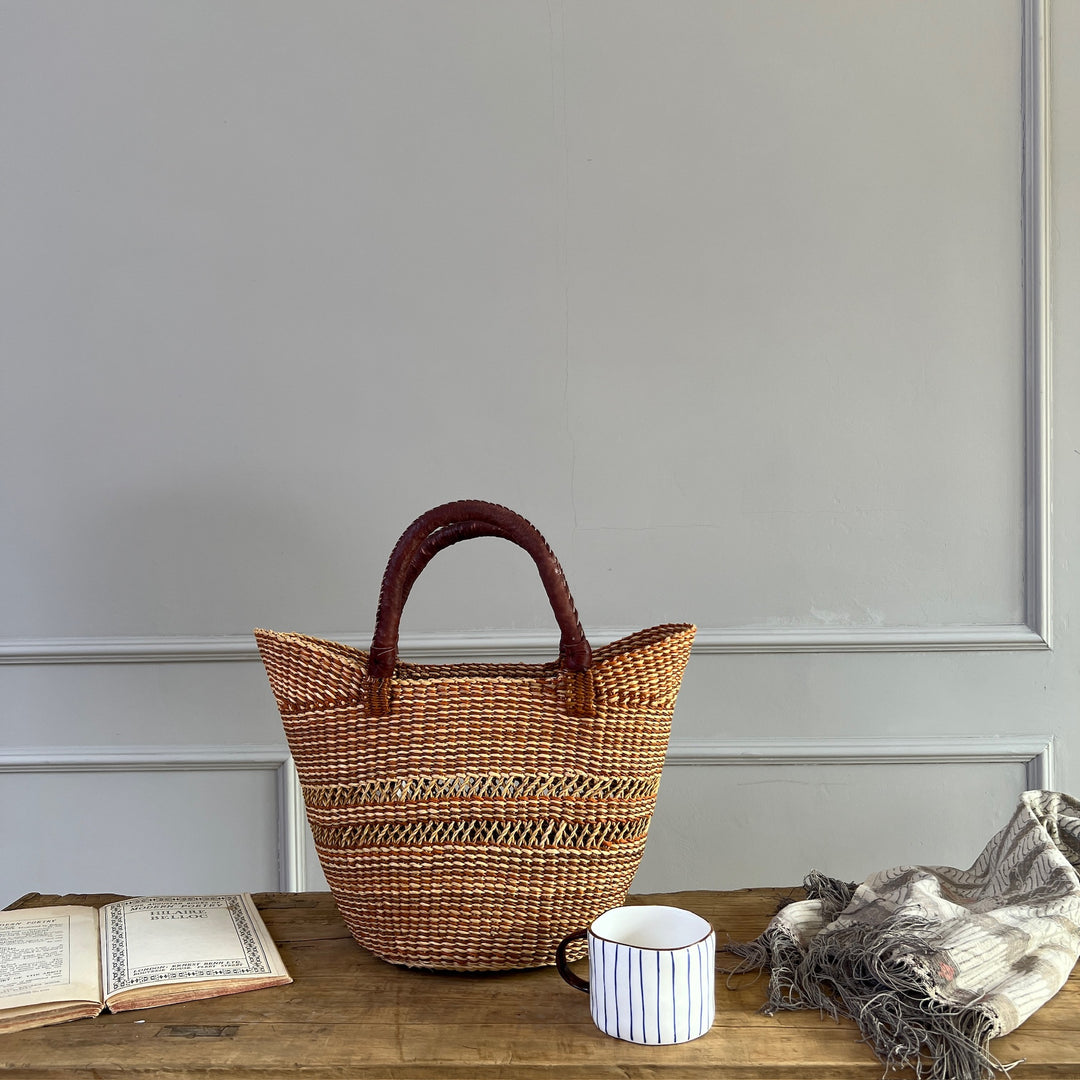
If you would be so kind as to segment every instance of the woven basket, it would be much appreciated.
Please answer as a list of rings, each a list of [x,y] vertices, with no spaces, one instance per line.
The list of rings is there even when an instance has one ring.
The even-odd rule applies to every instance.
[[[584,635],[560,566],[539,531],[508,509],[476,500],[440,506],[417,519],[394,548],[383,579],[372,647],[369,652],[300,634],[254,631],[300,779],[316,849],[340,912],[357,942],[389,962],[428,969],[493,970],[551,965],[561,939],[624,901],[642,855],[659,785],[677,693],[696,629],[688,624],[656,626],[592,651]],[[523,547],[535,560],[561,631],[560,658],[550,663],[420,665],[397,661],[397,641],[401,610],[416,577],[434,554],[452,543],[482,535],[502,537]]]

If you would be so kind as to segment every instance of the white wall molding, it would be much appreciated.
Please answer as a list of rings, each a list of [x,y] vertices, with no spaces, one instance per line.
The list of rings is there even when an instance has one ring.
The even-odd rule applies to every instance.
[[[280,783],[279,788],[282,862],[281,875],[283,882],[281,890],[303,892],[309,889],[308,854],[310,833],[307,822],[305,805],[297,771],[290,755],[279,775]]]
[[[767,653],[977,651],[1046,649],[1048,644],[1042,633],[1023,625],[942,627],[791,627],[700,628],[693,649],[699,654]],[[251,635],[222,635],[28,639],[0,641],[0,663],[9,665],[255,661],[259,655]],[[545,631],[487,630],[401,635],[401,655],[414,660],[433,663],[501,658],[525,661],[547,661],[558,655],[558,635]],[[595,646],[631,633],[630,628],[589,629],[589,637]],[[327,633],[321,636],[366,650],[370,642],[370,635]]]
[[[0,641],[0,664],[119,663],[212,662],[255,659],[258,655],[254,640],[250,635],[171,636],[165,635],[90,637],[64,637]]]
[[[1048,103],[1049,47],[1047,0],[1023,0],[1022,81],[1023,155],[1022,189],[1025,405],[1025,616],[1026,626],[1041,637],[1049,648],[1052,643],[1052,585],[1051,390],[1050,221],[1049,114]]]
[[[918,627],[865,626],[833,627],[805,626],[702,628],[695,649],[700,653],[753,653],[1047,649],[1052,643],[1051,357],[1050,348],[1048,50],[1047,0],[1021,0],[1023,24],[1021,104],[1023,124],[1021,201],[1022,238],[1024,421],[1024,622],[1014,625],[969,625]],[[0,664],[148,662],[248,660],[256,654],[248,635],[203,636],[167,637],[50,638],[0,641]],[[502,631],[452,634],[425,634],[403,639],[402,651],[425,659],[457,659],[501,655],[517,658],[551,656],[551,637],[539,633]],[[598,642],[620,636],[618,630],[595,635]],[[344,635],[335,639],[366,646],[367,641]]]
[[[837,738],[776,738],[757,740],[672,741],[666,759],[666,767],[790,766],[794,765],[975,764],[1015,763],[1024,766],[1026,788],[1053,789],[1053,741],[1050,736],[1032,735],[1007,737]],[[0,753],[0,773],[134,772],[256,769],[276,772],[279,843],[279,888],[283,891],[305,891],[309,881],[307,858],[307,827],[299,781],[287,749],[281,746],[130,747],[111,748],[89,747],[28,748],[10,749]]]
[[[856,738],[778,738],[754,740],[671,741],[666,760],[666,766],[743,766],[933,764],[980,764],[1015,763],[1025,767],[1025,788],[1053,790],[1054,785],[1053,738],[1045,735],[1019,735],[1021,736]]]
[[[274,772],[277,778],[278,864],[279,890],[300,892],[306,876],[304,837],[305,823],[302,800],[297,802],[298,787],[291,759],[286,748],[279,746],[112,747],[69,747],[52,748],[32,747],[3,750],[0,754],[0,773],[35,773],[186,772],[252,770]]]
[[[756,740],[671,741],[665,760],[665,768],[698,767],[829,765],[836,766],[866,765],[1015,764],[1024,767],[1024,790],[1053,790],[1053,738],[1042,734],[1006,737],[937,737],[859,738],[776,738]],[[295,769],[290,768],[297,835],[299,892],[307,889],[306,832],[302,794]]]
[[[721,654],[743,653],[985,651],[1046,649],[1048,644],[1040,633],[1026,625],[970,625],[951,627],[821,627],[707,628],[699,630],[695,640],[695,652]]]

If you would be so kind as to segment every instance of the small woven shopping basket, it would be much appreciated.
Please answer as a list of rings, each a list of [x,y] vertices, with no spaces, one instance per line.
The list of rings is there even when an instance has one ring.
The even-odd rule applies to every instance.
[[[696,629],[690,624],[654,626],[593,651],[584,634],[561,568],[541,534],[524,518],[496,504],[467,500],[439,506],[419,517],[399,539],[384,574],[370,652],[300,634],[254,631],[297,769],[318,854],[339,910],[357,942],[389,962],[416,967],[464,970],[495,970],[551,965],[560,940],[624,900],[644,850],[669,737],[673,708]],[[433,555],[449,545],[478,536],[497,536],[523,547],[535,561],[561,632],[559,659],[549,663],[422,665],[397,660],[398,631],[403,606],[416,578]]]

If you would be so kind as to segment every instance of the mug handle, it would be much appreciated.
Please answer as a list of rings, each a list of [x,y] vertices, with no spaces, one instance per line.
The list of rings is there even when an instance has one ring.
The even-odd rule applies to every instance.
[[[569,985],[584,992],[589,992],[589,981],[581,978],[575,973],[569,969],[566,954],[567,947],[572,941],[585,939],[588,933],[588,929],[583,929],[569,935],[561,941],[557,948],[555,961],[558,972]]]

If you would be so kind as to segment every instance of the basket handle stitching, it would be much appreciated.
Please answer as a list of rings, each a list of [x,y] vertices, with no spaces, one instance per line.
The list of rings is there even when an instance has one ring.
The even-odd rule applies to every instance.
[[[536,565],[560,630],[559,666],[564,672],[585,673],[591,666],[592,654],[560,564],[544,538],[531,523],[506,507],[478,500],[461,500],[436,507],[417,518],[402,535],[391,554],[383,577],[370,652],[369,679],[384,680],[391,677],[397,661],[400,620],[404,604],[417,578],[432,557],[445,547],[479,536],[492,536],[513,542],[528,552]]]

